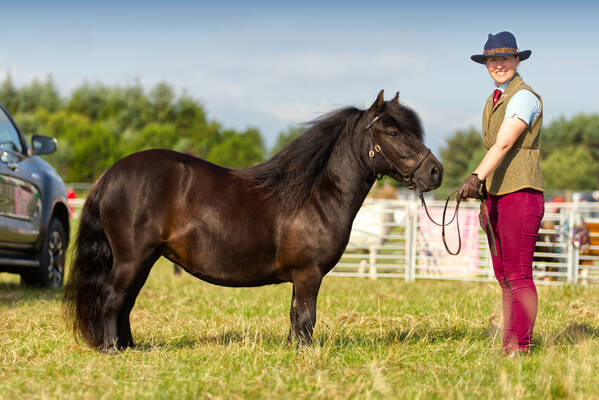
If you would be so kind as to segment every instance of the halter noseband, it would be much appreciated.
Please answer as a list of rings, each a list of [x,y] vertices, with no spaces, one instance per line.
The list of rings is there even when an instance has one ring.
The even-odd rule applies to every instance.
[[[371,160],[371,170],[376,179],[381,179],[382,175],[377,175],[374,169],[374,160],[376,153],[380,153],[383,157],[392,167],[392,169],[400,173],[403,179],[405,184],[407,184],[410,189],[414,189],[413,176],[417,170],[428,157],[432,151],[428,148],[420,155],[419,159],[413,167],[406,173],[392,160],[387,156],[379,144],[377,143],[371,130],[372,125],[378,121],[382,117],[382,113],[376,117],[366,126],[366,130],[368,131],[371,143],[371,147],[368,154]]]

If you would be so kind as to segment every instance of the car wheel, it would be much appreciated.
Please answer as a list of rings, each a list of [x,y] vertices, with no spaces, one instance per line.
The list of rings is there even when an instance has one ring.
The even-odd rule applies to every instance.
[[[49,227],[48,234],[44,243],[42,251],[39,258],[40,265],[37,271],[31,274],[25,274],[21,275],[21,280],[23,284],[30,286],[35,286],[51,288],[59,288],[63,285],[66,249],[67,243],[65,237],[64,228],[58,219],[52,219]]]

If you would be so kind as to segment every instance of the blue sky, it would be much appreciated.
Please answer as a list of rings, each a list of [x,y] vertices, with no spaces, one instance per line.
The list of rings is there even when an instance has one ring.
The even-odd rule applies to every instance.
[[[436,152],[457,129],[479,128],[483,102],[493,88],[484,67],[469,60],[470,55],[481,52],[488,33],[510,30],[516,34],[520,48],[533,50],[531,58],[520,65],[520,74],[543,96],[545,124],[561,116],[570,117],[581,112],[599,112],[597,73],[599,69],[599,5],[591,1],[497,2],[410,2],[330,2],[306,0],[300,3],[223,1],[210,3],[173,0],[169,2],[106,0],[101,5],[78,2],[21,2],[3,7],[0,29],[0,80],[9,72],[17,85],[27,84],[34,78],[44,79],[50,73],[64,97],[85,81],[114,85],[132,84],[137,78],[147,89],[162,80],[199,100],[211,118],[237,130],[252,126],[259,128],[270,147],[278,133],[291,125],[311,120],[326,112],[347,105],[368,107],[380,89],[385,89],[388,99],[399,89],[402,102],[416,110],[423,121],[427,143]]]

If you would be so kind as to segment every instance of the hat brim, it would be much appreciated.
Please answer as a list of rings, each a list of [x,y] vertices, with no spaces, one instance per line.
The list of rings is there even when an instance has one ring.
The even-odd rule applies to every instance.
[[[491,57],[515,56],[519,56],[520,61],[523,61],[529,58],[531,54],[531,50],[526,50],[516,53],[502,53],[490,55],[472,55],[471,58],[473,61],[481,64],[485,64],[487,59]]]

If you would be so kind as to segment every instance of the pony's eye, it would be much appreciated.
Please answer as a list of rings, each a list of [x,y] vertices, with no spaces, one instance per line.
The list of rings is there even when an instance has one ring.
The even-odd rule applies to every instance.
[[[394,137],[398,135],[398,131],[394,130],[391,130],[386,132],[387,136]]]

